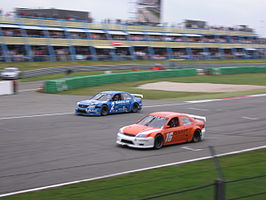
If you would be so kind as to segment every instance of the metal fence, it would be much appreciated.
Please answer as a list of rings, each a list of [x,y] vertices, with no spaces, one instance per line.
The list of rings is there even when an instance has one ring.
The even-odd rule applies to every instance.
[[[226,190],[222,191],[225,193],[223,194],[219,194],[220,190],[217,190],[217,185],[220,184],[217,180],[212,183],[204,185],[200,185],[192,188],[187,188],[182,190],[165,193],[158,193],[158,194],[142,198],[136,199],[134,200],[140,200],[161,199],[187,199],[188,196],[189,198],[189,193],[194,193],[194,194],[200,191],[205,192],[206,198],[203,200],[207,199],[224,200],[233,200],[248,199],[246,198],[252,199],[256,197],[260,199],[266,199],[266,189],[255,192],[252,192],[248,191],[248,187],[246,192],[242,192],[242,193],[243,194],[239,195],[230,194],[229,190],[233,190],[233,188],[230,184],[237,183],[242,184],[246,181],[255,181],[250,183],[251,184],[256,184],[255,180],[264,178],[266,182],[266,174],[263,175],[255,176],[251,177],[247,177],[239,179],[233,180],[224,181],[224,190],[226,187]],[[185,194],[187,193],[188,195]]]
[[[23,72],[22,78],[27,78],[41,76],[53,74],[64,73],[69,73],[69,69],[72,72],[81,72],[100,71],[104,71],[123,70],[131,70],[135,69],[144,70],[150,70],[153,65],[100,65],[98,66],[76,66],[56,67],[52,67],[39,69],[33,70],[28,70]]]

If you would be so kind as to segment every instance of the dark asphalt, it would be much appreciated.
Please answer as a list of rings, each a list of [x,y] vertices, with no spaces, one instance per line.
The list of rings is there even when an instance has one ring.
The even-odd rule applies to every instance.
[[[266,115],[266,97],[258,97],[199,103],[156,101],[144,100],[144,110],[139,113],[120,114],[103,117],[91,117],[75,116],[73,111],[76,102],[85,98],[78,96],[54,95],[29,92],[22,92],[17,95],[5,96],[0,96],[0,185],[0,194],[22,190],[94,177],[131,170],[196,158],[210,155],[208,146],[213,145],[218,153],[222,153],[265,145],[266,141]],[[206,139],[199,143],[191,143],[175,145],[158,150],[140,150],[118,147],[115,143],[117,130],[122,126],[133,123],[142,116],[153,111],[174,111],[207,116],[207,126]],[[192,148],[192,150],[184,149],[184,147]]]

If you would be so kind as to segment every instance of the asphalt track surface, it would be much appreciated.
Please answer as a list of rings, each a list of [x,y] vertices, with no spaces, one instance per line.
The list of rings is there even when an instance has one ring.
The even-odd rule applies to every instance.
[[[214,146],[217,153],[225,153],[265,145],[266,141],[266,96],[205,102],[192,102],[160,101],[144,100],[144,109],[139,113],[116,114],[103,117],[87,117],[74,115],[74,107],[77,102],[87,97],[75,96],[42,94],[29,91],[31,87],[23,88],[24,92],[20,92],[16,95],[0,96],[0,194],[67,182],[149,167],[197,158],[210,155],[208,145]],[[165,147],[160,150],[140,150],[116,146],[116,134],[120,127],[133,123],[145,114],[156,111],[174,111],[207,116],[207,130],[205,140],[199,143],[190,143],[174,145]]]

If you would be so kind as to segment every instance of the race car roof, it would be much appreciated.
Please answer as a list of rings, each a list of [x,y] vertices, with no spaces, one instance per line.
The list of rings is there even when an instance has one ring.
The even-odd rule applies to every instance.
[[[158,116],[159,117],[163,117],[167,118],[174,115],[182,115],[182,114],[174,112],[153,112],[155,113],[151,113],[148,115]]]
[[[121,93],[125,93],[127,92],[119,91],[103,91],[100,93],[108,94]]]

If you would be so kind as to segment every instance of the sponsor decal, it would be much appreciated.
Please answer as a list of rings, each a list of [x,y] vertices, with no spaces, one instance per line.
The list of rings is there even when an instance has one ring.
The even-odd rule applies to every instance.
[[[121,42],[112,42],[112,45],[123,45],[123,43]]]
[[[58,91],[63,91],[68,90],[68,87],[65,80],[60,80],[56,81],[56,86]]]

